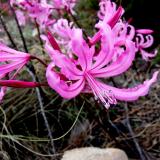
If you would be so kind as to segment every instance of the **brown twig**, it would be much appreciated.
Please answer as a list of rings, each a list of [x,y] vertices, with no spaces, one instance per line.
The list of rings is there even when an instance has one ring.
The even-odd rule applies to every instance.
[[[10,33],[11,32],[9,32],[4,20],[3,19],[2,15],[0,15],[0,21],[4,30],[6,33],[12,45],[16,50],[17,48],[17,47]]]
[[[49,137],[51,142],[52,152],[54,154],[56,152],[54,143],[51,128],[50,130],[50,126],[48,122],[47,117],[46,117],[44,108],[43,103],[40,92],[39,88],[36,88],[36,91],[38,99],[41,112],[43,118],[45,123],[46,129],[47,127],[48,135]]]
[[[124,106],[126,114],[126,124],[130,133],[130,134],[133,139],[133,141],[135,145],[137,151],[140,157],[140,160],[146,160],[145,155],[144,157],[143,152],[136,138],[135,139],[135,135],[132,129],[129,118],[128,113],[128,105],[129,104],[125,103],[125,106]]]
[[[31,58],[32,59],[34,60],[35,58],[37,60],[46,67],[48,66],[43,60],[38,57],[32,55]]]
[[[39,25],[36,20],[35,18],[35,24],[37,29],[38,35],[39,40],[42,51],[43,54],[45,54],[43,44],[43,42],[40,36],[41,35]]]
[[[23,43],[23,45],[25,52],[29,53],[28,52],[28,50],[26,42],[21,28],[17,17],[15,11],[13,7],[10,6],[12,5],[9,5],[12,12],[15,20],[16,22],[17,27],[20,34],[21,39]]]

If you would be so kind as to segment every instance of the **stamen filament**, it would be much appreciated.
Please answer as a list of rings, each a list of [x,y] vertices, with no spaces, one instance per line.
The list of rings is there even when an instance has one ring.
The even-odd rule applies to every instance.
[[[107,96],[107,92],[106,94],[100,86],[99,86],[91,75],[87,73],[85,73],[86,79],[88,81],[89,85],[91,88],[96,100],[99,99],[105,107],[107,109],[109,109],[110,105],[109,102],[109,98],[111,98],[108,94]],[[108,102],[107,102],[105,98],[107,98]]]

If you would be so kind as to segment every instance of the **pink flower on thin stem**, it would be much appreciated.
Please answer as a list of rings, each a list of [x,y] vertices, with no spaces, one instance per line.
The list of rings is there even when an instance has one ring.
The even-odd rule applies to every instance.
[[[128,101],[132,101],[137,100],[141,96],[145,96],[148,92],[150,87],[157,79],[158,72],[155,72],[152,78],[146,81],[142,84],[132,88],[128,89],[120,89],[106,84],[101,81],[100,78],[108,78],[116,76],[121,74],[127,70],[131,66],[135,56],[136,49],[134,43],[130,40],[122,41],[118,43],[119,47],[124,47],[124,50],[120,56],[114,61],[112,60],[115,53],[114,46],[114,35],[110,27],[106,25],[106,27],[101,36],[101,48],[98,54],[95,50],[95,46],[93,44],[90,48],[82,36],[82,30],[81,34],[75,35],[72,39],[72,51],[75,58],[69,58],[68,54],[64,54],[56,47],[54,47],[55,39],[53,44],[53,48],[49,50],[52,61],[47,68],[46,75],[49,86],[57,92],[63,97],[69,99],[73,98],[81,93],[93,93],[96,99],[97,99],[108,109],[111,104],[117,104],[116,100]]]

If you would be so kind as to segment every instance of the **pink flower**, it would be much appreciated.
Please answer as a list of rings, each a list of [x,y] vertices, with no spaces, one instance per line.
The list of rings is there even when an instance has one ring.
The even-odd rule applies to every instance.
[[[31,58],[29,54],[17,51],[6,46],[2,44],[0,44],[0,56],[1,54],[0,59],[0,79],[6,78],[5,77],[7,74],[11,79],[15,78],[15,77],[20,70],[30,59]],[[0,101],[1,101],[6,91],[6,87],[1,87],[0,94]],[[15,70],[15,74],[14,72]]]
[[[0,55],[1,53],[0,60],[1,63],[0,68],[0,75],[2,75],[7,74],[24,66],[30,59],[30,55],[26,53],[18,51],[17,51],[6,46],[2,44],[0,44]],[[4,62],[7,62],[5,65]],[[3,61],[3,65],[2,63]]]
[[[60,19],[53,25],[53,29],[52,29],[54,33],[58,35],[60,37],[62,38],[60,39],[65,39],[63,40],[69,41],[70,38],[71,40],[72,32],[72,28],[75,28],[73,26],[73,22],[70,22],[69,24],[68,20],[64,19],[60,18],[62,19]]]
[[[47,68],[46,75],[49,86],[59,93],[64,98],[70,99],[76,96],[82,92],[88,93],[92,92],[94,94],[95,98],[99,100],[108,110],[110,104],[116,104],[116,100],[132,101],[137,99],[141,96],[143,96],[147,94],[151,85],[155,82],[157,78],[158,72],[155,72],[153,76],[150,80],[145,81],[142,85],[139,85],[130,89],[121,89],[110,86],[101,81],[100,78],[108,78],[116,76],[121,74],[127,70],[131,66],[135,56],[136,49],[134,43],[130,40],[123,40],[117,44],[120,48],[124,46],[124,50],[120,56],[114,61],[112,60],[115,53],[117,54],[114,49],[115,44],[114,39],[114,35],[110,27],[106,25],[106,27],[102,33],[101,38],[101,49],[99,52],[95,51],[95,47],[93,44],[90,48],[85,41],[82,36],[82,30],[80,34],[75,34],[72,38],[72,51],[75,58],[70,58],[67,54],[63,54],[60,50],[55,47],[49,50],[52,61]]]
[[[19,7],[21,9],[21,13],[20,10],[17,15],[19,19],[21,25],[22,24],[24,23],[24,18],[25,18],[30,17],[33,21],[36,20],[36,21],[40,26],[42,29],[47,26],[53,24],[55,21],[52,19],[51,19],[53,8],[53,6],[47,3],[46,0],[25,0],[17,1],[14,0],[10,1],[11,5],[15,5]],[[24,16],[25,14],[25,17]]]

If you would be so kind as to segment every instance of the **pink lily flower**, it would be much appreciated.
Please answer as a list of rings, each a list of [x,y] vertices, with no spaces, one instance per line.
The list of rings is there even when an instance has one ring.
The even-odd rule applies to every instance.
[[[0,60],[1,63],[0,68],[0,75],[8,74],[9,73],[13,71],[23,67],[29,60],[30,62],[31,56],[28,54],[23,52],[17,51],[6,46],[2,44],[0,44],[0,55],[1,53]],[[7,62],[6,64],[2,64],[2,62]]]
[[[97,99],[108,109],[110,106],[110,104],[117,104],[116,100],[127,101],[132,101],[136,100],[141,96],[143,96],[147,94],[151,85],[157,80],[158,72],[155,72],[150,80],[145,81],[144,83],[135,87],[128,89],[120,89],[106,84],[99,79],[102,78],[108,78],[116,76],[121,74],[125,72],[131,66],[135,56],[136,49],[134,43],[130,40],[121,41],[118,45],[125,48],[121,55],[114,61],[112,60],[115,53],[114,46],[114,35],[110,27],[106,26],[105,30],[102,32],[101,43],[101,49],[98,53],[95,51],[95,47],[93,44],[90,48],[82,36],[82,30],[81,34],[75,35],[72,39],[72,51],[75,58],[69,58],[68,54],[64,54],[56,47],[50,48],[49,53],[51,57],[52,61],[48,66],[46,73],[46,75],[49,86],[57,92],[64,98],[70,99],[75,97],[81,93],[93,93],[96,99]]]
[[[53,6],[47,3],[46,0],[40,0],[42,1],[34,0],[23,0],[17,1],[14,0],[10,1],[10,3],[12,6],[14,5],[18,6],[18,13],[16,10],[16,14],[19,19],[20,24],[24,24],[24,23],[28,16],[29,17],[34,21],[35,19],[36,21],[40,26],[43,30],[43,28],[52,24],[55,22],[53,19],[50,19],[52,15],[53,7]]]
[[[5,78],[6,75],[8,74],[11,78],[12,80],[22,68],[31,58],[31,56],[29,54],[17,51],[6,46],[2,44],[0,44],[0,56],[1,54],[0,59],[0,79]],[[6,91],[6,87],[1,87],[0,94],[0,101],[2,100],[4,95]],[[9,75],[12,73],[13,73],[13,75]],[[16,71],[14,74],[13,71]],[[2,81],[1,79],[0,81]]]

